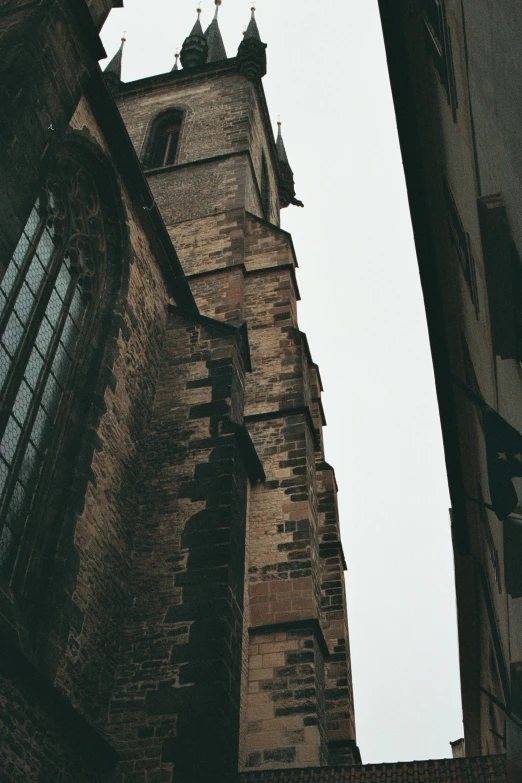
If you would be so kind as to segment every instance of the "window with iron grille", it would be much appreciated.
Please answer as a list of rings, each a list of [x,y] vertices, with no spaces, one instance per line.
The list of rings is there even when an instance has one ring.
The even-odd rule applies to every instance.
[[[71,159],[63,162],[58,176],[49,177],[33,208],[0,285],[0,576],[11,572],[52,451],[57,422],[72,382],[85,324],[91,307],[101,261],[105,255],[104,224],[96,185],[90,173]]]
[[[174,164],[176,159],[183,117],[183,113],[178,110],[169,110],[156,119],[152,127],[144,160],[144,165],[146,169],[160,168]]]

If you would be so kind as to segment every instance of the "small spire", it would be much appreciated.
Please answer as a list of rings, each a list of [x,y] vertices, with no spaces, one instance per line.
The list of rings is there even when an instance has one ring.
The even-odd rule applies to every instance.
[[[278,156],[279,161],[287,164],[291,170],[288,159],[282,136],[282,121],[277,121],[278,128],[278,132],[276,144],[276,148]]]
[[[281,129],[282,123],[278,120],[278,133],[276,143],[276,148],[279,165],[278,190],[280,203],[280,207],[284,208],[292,204],[303,208],[304,204],[296,198],[293,172],[290,166],[284,144]]]
[[[243,39],[239,46],[236,60],[238,69],[245,77],[251,81],[255,81],[263,77],[266,73],[266,44],[262,43],[255,16],[255,6],[251,6],[251,17],[248,25],[243,35]]]
[[[205,32],[205,36],[208,46],[208,52],[207,63],[214,62],[228,59],[219,27],[218,18],[218,12],[223,0],[215,0],[215,4],[216,8],[213,20]]]
[[[245,38],[254,38],[261,41],[260,35],[255,16],[255,6],[251,6],[251,18],[247,28],[245,32]]]
[[[122,60],[123,48],[126,41],[125,35],[123,35],[121,39],[120,47],[116,53],[110,61],[104,70],[104,74],[112,74],[111,79],[114,80],[113,77],[115,77],[121,83],[121,76]]]
[[[200,20],[200,18],[202,11],[201,7],[197,7],[197,19],[191,32],[189,37],[193,36],[202,35],[203,35],[203,32]]]
[[[180,58],[183,69],[188,70],[194,70],[200,68],[206,63],[208,54],[209,47],[200,23],[201,8],[198,7],[197,12],[198,16],[195,24],[190,34],[185,40],[181,49]]]
[[[175,61],[174,65],[172,69],[172,72],[177,71],[179,70],[179,66],[178,64],[179,56],[180,58],[179,52],[176,51],[175,54]]]

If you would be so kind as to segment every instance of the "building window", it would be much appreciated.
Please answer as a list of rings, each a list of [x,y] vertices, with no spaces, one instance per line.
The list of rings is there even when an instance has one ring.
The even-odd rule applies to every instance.
[[[485,276],[493,350],[495,354],[504,359],[514,358],[522,364],[522,263],[513,239],[502,195],[498,194],[481,197],[478,201],[478,211],[480,226]]]
[[[176,110],[170,110],[164,113],[154,121],[150,134],[144,161],[144,168],[149,169],[160,168],[171,165],[175,163],[178,148],[183,116],[183,112]]]
[[[58,176],[49,177],[29,216],[21,237],[0,283],[0,576],[11,573],[21,543],[26,533],[32,507],[44,480],[48,481],[57,421],[69,392],[85,323],[94,300],[93,289],[98,282],[100,261],[105,255],[104,224],[96,187],[92,175],[71,158],[61,162]]]
[[[262,156],[261,175],[261,202],[263,214],[266,220],[270,220],[270,189],[269,172],[265,154],[263,150]]]
[[[469,288],[471,298],[474,305],[477,318],[479,311],[478,294],[477,287],[475,262],[472,254],[469,234],[465,230],[453,196],[446,180],[444,186],[446,201],[448,220],[451,236],[464,276]]]
[[[439,75],[441,83],[446,93],[448,101],[452,107],[454,120],[456,120],[457,99],[451,47],[451,36],[445,20],[445,12],[442,0],[423,0],[424,14],[423,12],[426,34],[427,44],[431,57]]]

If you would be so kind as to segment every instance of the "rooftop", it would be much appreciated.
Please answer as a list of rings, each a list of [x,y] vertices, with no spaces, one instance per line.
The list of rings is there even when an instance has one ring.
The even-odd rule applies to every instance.
[[[240,783],[507,783],[507,764],[505,755],[495,755],[478,757],[420,761],[362,765],[358,766],[266,770],[258,772],[250,772],[240,775]]]

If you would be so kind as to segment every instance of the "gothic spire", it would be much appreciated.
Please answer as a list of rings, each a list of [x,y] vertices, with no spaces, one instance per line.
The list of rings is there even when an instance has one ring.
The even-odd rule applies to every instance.
[[[197,12],[198,16],[195,24],[190,34],[185,40],[182,47],[180,57],[181,63],[184,69],[189,70],[194,70],[206,64],[209,48],[201,26],[200,20],[201,8],[197,8]]]
[[[197,19],[191,32],[189,37],[194,36],[203,35],[203,32],[200,20],[202,10],[199,6],[197,9]]]
[[[278,133],[276,143],[276,147],[279,161],[287,165],[291,173],[293,173],[290,167],[285,147],[282,136],[282,130],[281,132],[282,123],[278,120]]]
[[[251,18],[238,49],[237,58],[237,66],[239,71],[250,81],[254,81],[263,77],[266,73],[266,44],[262,43],[259,31],[255,17],[255,7],[251,7]]]
[[[121,82],[121,77],[122,59],[123,49],[126,39],[123,35],[122,37],[120,47],[108,64],[104,70],[104,72],[108,77],[110,81],[117,83]]]
[[[226,51],[224,45],[219,27],[218,18],[218,13],[222,0],[215,0],[215,4],[216,8],[213,20],[205,32],[205,37],[208,44],[208,55],[207,62],[214,62],[227,59]]]
[[[255,16],[255,6],[251,6],[251,18],[244,34],[244,38],[254,38],[261,42],[260,35]]]
[[[176,51],[175,56],[175,61],[174,65],[172,69],[172,72],[177,71],[179,70],[179,66],[178,64],[179,56],[180,58],[179,52]]]
[[[278,134],[276,144],[276,148],[279,165],[278,189],[280,204],[281,208],[285,208],[291,204],[302,207],[305,205],[296,198],[293,172],[290,166],[287,155],[282,136],[281,127],[282,123],[278,121]]]

